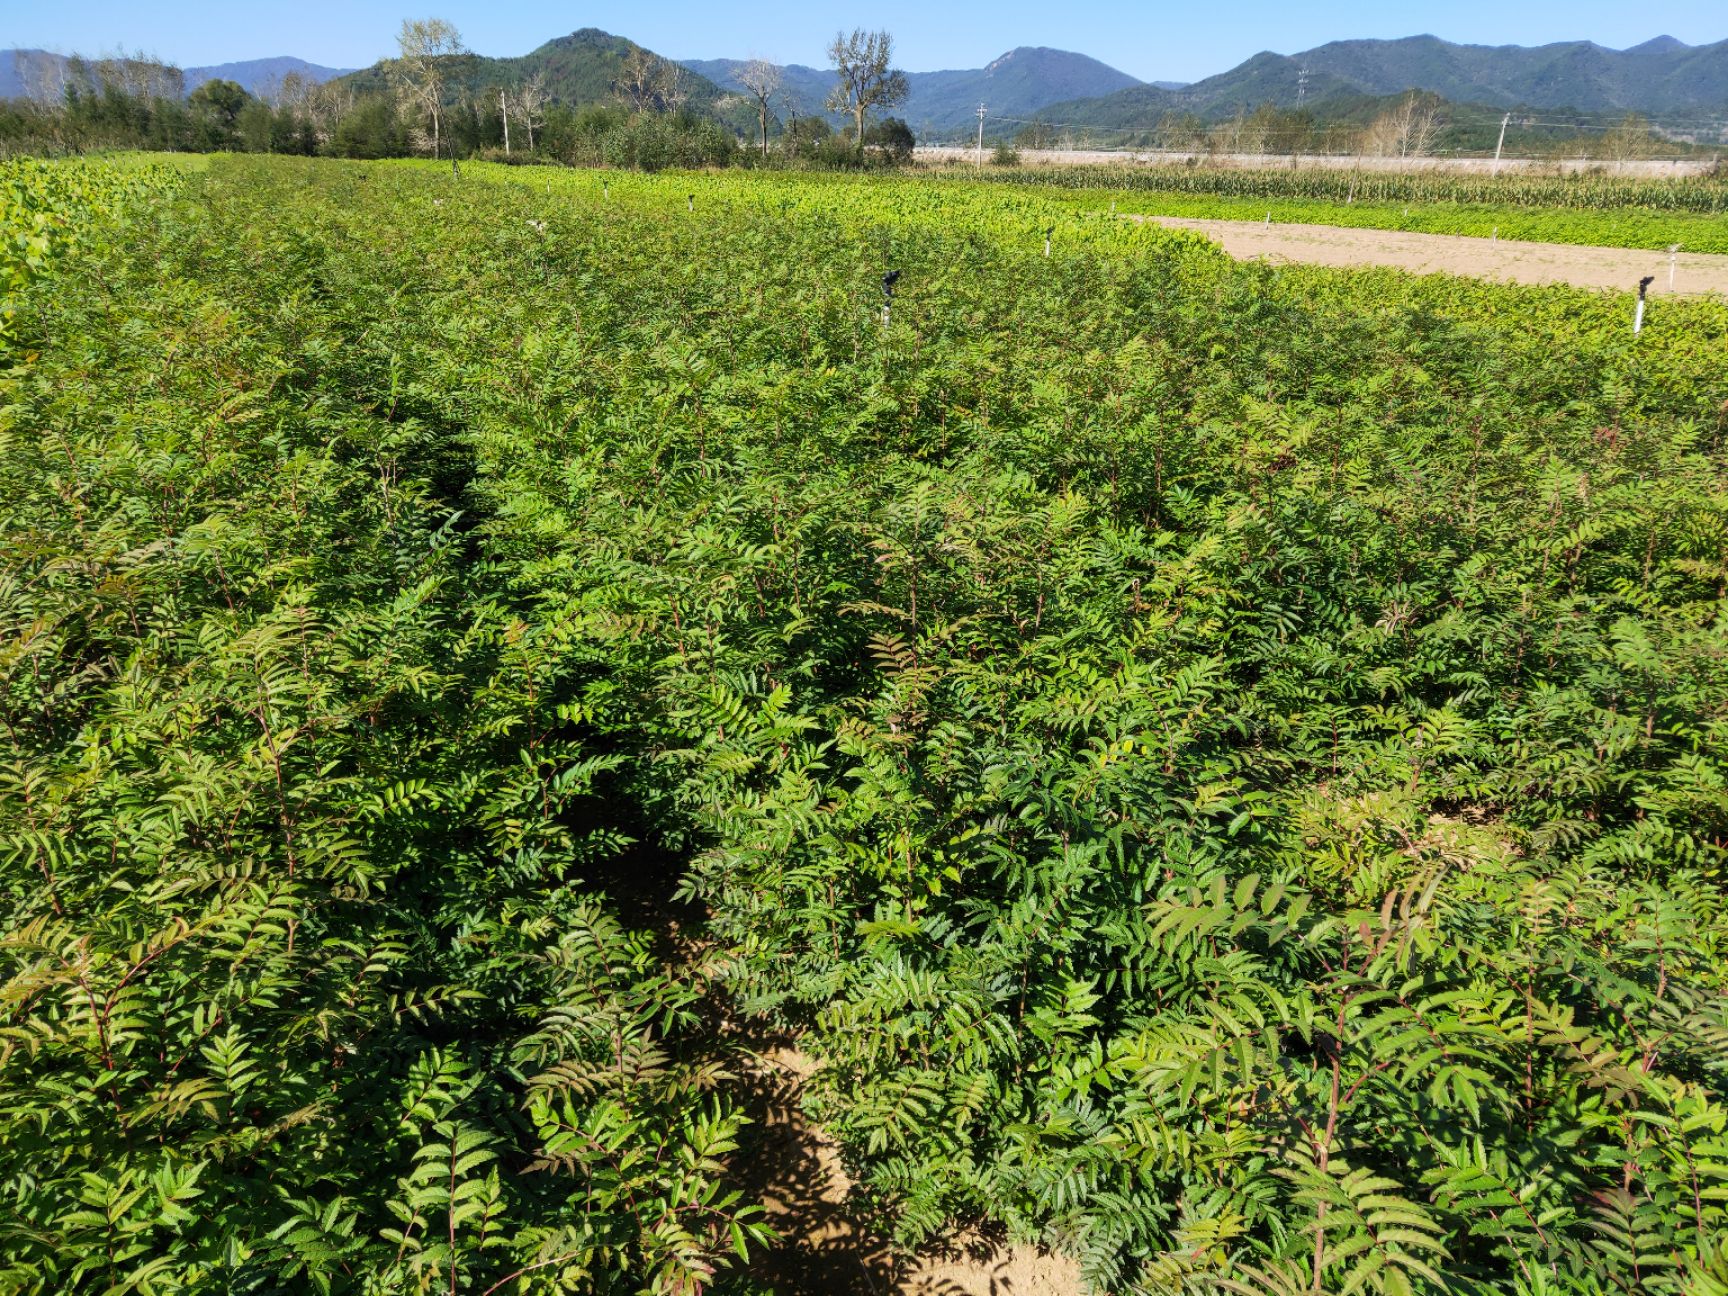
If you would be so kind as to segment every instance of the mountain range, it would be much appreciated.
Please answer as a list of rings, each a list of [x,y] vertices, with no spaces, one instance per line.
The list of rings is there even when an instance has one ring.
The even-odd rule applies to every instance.
[[[307,81],[323,83],[350,73],[353,69],[330,68],[308,62],[293,56],[279,56],[200,67],[190,67],[183,70],[185,89],[188,94],[206,81],[221,79],[233,81],[254,94],[278,84],[288,73],[297,73]],[[45,51],[8,49],[0,51],[0,99],[20,97],[26,93],[19,56],[35,61],[47,60],[50,65],[64,65],[68,60],[65,56]]]
[[[1106,96],[1080,96],[1048,105],[1043,114],[1051,120],[1102,127],[1133,127],[1151,124],[1173,112],[1213,120],[1264,104],[1280,107],[1339,105],[1371,96],[1395,95],[1410,89],[1429,91],[1451,101],[1499,109],[1521,108],[1601,114],[1636,112],[1658,119],[1678,113],[1728,116],[1728,40],[1694,47],[1665,35],[1626,50],[1613,50],[1588,42],[1564,42],[1537,47],[1460,45],[1426,34],[1402,39],[1339,41],[1289,56],[1264,51],[1225,73],[1173,90],[1138,85]]]
[[[1040,47],[1022,47],[1009,51],[980,69],[907,73],[909,98],[892,112],[906,120],[920,137],[952,133],[976,122],[976,109],[983,102],[994,117],[1019,117],[1060,101],[1099,97],[1143,85],[1137,79],[1084,55]],[[831,71],[790,64],[782,69],[783,88],[800,116],[826,115],[824,101],[835,80]],[[733,59],[685,60],[683,65],[733,92],[743,91],[735,76],[746,61]]]
[[[1002,127],[1035,114],[1044,120],[1109,127],[1146,128],[1172,112],[1213,120],[1259,106],[1321,108],[1420,88],[1457,103],[1603,114],[1638,112],[1654,117],[1728,115],[1728,40],[1694,47],[1666,35],[1622,51],[1579,40],[1533,47],[1464,45],[1425,35],[1393,40],[1340,40],[1289,56],[1263,51],[1229,71],[1192,84],[1146,83],[1085,55],[1047,48],[1017,47],[982,68],[908,73],[909,97],[897,110],[923,139],[967,138],[981,101]],[[590,28],[549,41],[524,56],[505,58],[463,55],[454,81],[476,91],[540,74],[554,99],[575,105],[608,99],[625,59],[638,47],[626,39]],[[255,90],[291,71],[318,81],[347,76],[358,89],[382,84],[381,66],[350,72],[284,57],[186,69],[186,88],[222,76]],[[695,108],[744,128],[751,114],[736,99],[739,59],[686,59],[688,102]],[[831,72],[793,64],[785,68],[780,115],[824,115]],[[23,92],[10,51],[0,51],[0,98]]]

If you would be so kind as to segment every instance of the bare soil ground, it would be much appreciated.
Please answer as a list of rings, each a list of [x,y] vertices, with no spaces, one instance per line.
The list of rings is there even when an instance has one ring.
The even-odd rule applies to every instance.
[[[1443,273],[1527,284],[1563,283],[1589,288],[1635,291],[1639,279],[1654,274],[1651,295],[1669,293],[1669,255],[1664,252],[1485,239],[1474,237],[1312,225],[1227,221],[1148,216],[1134,217],[1169,227],[1196,231],[1219,243],[1235,259],[1344,267],[1388,267],[1419,273]],[[1676,259],[1673,292],[1683,294],[1728,293],[1728,256],[1681,252]]]
[[[752,1124],[747,1126],[733,1175],[746,1200],[764,1202],[767,1220],[780,1235],[779,1242],[748,1265],[751,1292],[775,1296],[1089,1296],[1075,1264],[1063,1258],[987,1238],[968,1238],[946,1252],[909,1260],[898,1256],[848,1205],[852,1187],[833,1138],[805,1118],[801,1097],[816,1064],[789,1039],[761,1034],[715,1005],[722,1031],[747,1046],[751,1060],[738,1074]],[[599,876],[627,925],[655,933],[658,957],[707,982],[714,972],[702,966],[714,951],[699,937],[703,914],[697,904],[673,898],[678,869],[652,852],[626,852]]]
[[[780,1296],[1084,1296],[1085,1290],[1074,1263],[1030,1248],[974,1239],[947,1254],[902,1261],[845,1206],[851,1185],[832,1139],[804,1119],[799,1094],[813,1067],[809,1059],[789,1044],[763,1048],[749,1085],[755,1094],[758,1146],[747,1162],[747,1192],[765,1202],[768,1221],[781,1233],[781,1244],[752,1267],[752,1276]]]

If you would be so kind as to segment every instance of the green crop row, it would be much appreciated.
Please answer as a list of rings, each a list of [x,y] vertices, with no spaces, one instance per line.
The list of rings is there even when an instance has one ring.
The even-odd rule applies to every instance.
[[[1115,167],[1027,167],[1002,173],[1000,181],[1035,188],[1093,188],[1235,198],[1265,198],[1396,205],[1458,205],[1596,211],[1629,209],[1712,215],[1728,214],[1728,178],[1718,175],[1657,180],[1591,173],[1565,176],[1489,175],[1438,170],[1394,172],[1325,167],[1251,169],[1201,166]]]
[[[1517,188],[1484,189],[1494,202],[1475,202],[1417,194],[1402,202],[1375,199],[1309,198],[1249,188],[1241,195],[1121,186],[1121,176],[1081,168],[1063,185],[968,180],[958,173],[918,186],[878,184],[867,178],[840,175],[767,178],[688,173],[646,177],[629,174],[498,168],[478,171],[481,175],[559,195],[617,192],[621,201],[644,202],[669,211],[692,202],[737,206],[766,213],[820,212],[843,227],[892,220],[1010,239],[1037,241],[1054,224],[1066,243],[1103,248],[1136,236],[1123,229],[1110,234],[1099,223],[1112,214],[1154,214],[1199,219],[1254,220],[1396,230],[1660,251],[1676,244],[1690,252],[1728,254],[1728,216],[1675,205],[1519,205]],[[1109,187],[1090,187],[1097,179],[1110,181]]]
[[[1349,228],[1379,229],[1578,245],[1663,250],[1677,244],[1688,252],[1728,254],[1728,217],[1633,208],[1599,211],[1454,204],[1405,206],[1363,202],[1351,204],[1317,200],[1208,197],[1137,192],[1114,195],[1086,192],[1073,196],[1073,204],[1091,210],[1107,199],[1123,211],[1198,219],[1261,220],[1269,216],[1276,223],[1308,223]]]

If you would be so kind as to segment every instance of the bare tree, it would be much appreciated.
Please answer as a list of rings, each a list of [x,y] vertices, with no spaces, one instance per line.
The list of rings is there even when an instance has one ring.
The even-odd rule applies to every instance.
[[[334,137],[343,118],[354,110],[356,94],[352,86],[338,82],[310,86],[301,109],[312,124],[314,135],[320,145],[328,144]]]
[[[1615,162],[1615,170],[1619,171],[1622,163],[1651,157],[1656,151],[1659,141],[1650,128],[1648,121],[1640,115],[1630,113],[1603,135],[1601,149],[1603,156]]]
[[[761,59],[751,59],[735,72],[735,79],[756,103],[761,129],[761,147],[764,158],[768,155],[768,132],[771,115],[770,103],[781,87],[783,77],[781,68],[774,63]]]
[[[682,111],[692,92],[692,82],[685,68],[672,60],[660,59],[659,79],[657,89],[658,96],[666,111],[675,115]]]
[[[405,98],[428,117],[432,127],[431,142],[434,159],[439,155],[446,66],[449,57],[467,52],[454,25],[440,18],[404,19],[398,36],[399,58],[390,62],[386,71]]]
[[[14,53],[14,68],[26,98],[43,108],[58,108],[64,104],[68,82],[68,59],[49,52],[18,49]]]
[[[683,66],[636,46],[627,56],[613,85],[614,92],[623,105],[638,113],[648,111],[678,113],[691,97],[692,81]]]
[[[544,110],[548,101],[543,73],[537,73],[517,88],[514,98],[518,118],[527,133],[529,151],[534,149],[534,131],[542,123]]]
[[[186,96],[185,76],[179,67],[151,56],[134,53],[129,55],[121,51],[116,57],[121,83],[136,97],[151,105],[160,100],[177,100]]]
[[[1411,90],[1396,105],[1372,121],[1362,135],[1360,145],[1363,152],[1372,156],[1411,158],[1423,157],[1431,153],[1440,128],[1439,102],[1436,97]]]
[[[837,33],[827,53],[838,80],[827,101],[829,110],[849,113],[854,117],[855,143],[862,145],[865,117],[872,110],[891,107],[904,101],[910,89],[904,73],[892,67],[892,35],[884,30],[869,32],[855,28],[851,34]]]
[[[280,110],[285,109],[304,115],[309,102],[318,88],[318,83],[296,71],[290,71],[278,77],[270,77],[261,82],[255,92],[257,98]]]
[[[636,46],[627,56],[614,83],[614,91],[625,106],[638,113],[655,108],[659,84],[658,57],[646,50]]]
[[[179,99],[185,96],[184,74],[178,67],[137,52],[128,52],[122,47],[112,53],[90,61],[74,54],[65,67],[68,79],[95,90],[113,90],[149,104],[161,99]]]

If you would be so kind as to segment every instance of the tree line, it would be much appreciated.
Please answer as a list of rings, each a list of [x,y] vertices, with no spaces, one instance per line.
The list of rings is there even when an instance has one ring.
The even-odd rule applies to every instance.
[[[250,90],[229,79],[208,80],[187,93],[183,71],[170,63],[135,53],[65,59],[21,50],[15,57],[24,95],[0,104],[0,154],[58,155],[121,148],[200,152],[229,151],[367,159],[413,156],[636,167],[705,166],[771,162],[843,166],[907,162],[916,141],[905,121],[881,115],[906,99],[905,74],[892,66],[893,38],[887,30],[838,33],[828,50],[837,79],[826,109],[850,121],[838,132],[826,117],[799,114],[796,102],[782,92],[781,68],[761,59],[746,64],[737,77],[743,90],[706,105],[692,100],[697,79],[676,62],[634,46],[609,82],[607,99],[583,104],[562,102],[542,71],[502,84],[474,84],[472,56],[456,26],[441,18],[403,20],[394,57],[381,61],[378,79],[347,77],[324,83],[292,72]],[[757,119],[752,140],[731,117],[746,120],[746,111]]]
[[[1631,113],[1609,126],[1570,124],[1560,112],[1505,114],[1506,135],[1500,137],[1501,113],[1474,112],[1431,92],[1412,89],[1396,96],[1371,96],[1313,107],[1240,106],[1227,117],[1212,120],[1191,112],[1169,112],[1143,129],[1121,129],[1082,123],[1055,123],[1034,119],[1000,142],[999,157],[1016,150],[1137,148],[1208,155],[1320,155],[1415,159],[1447,154],[1492,154],[1501,143],[1512,156],[1590,157],[1613,163],[1689,152],[1690,146],[1659,135],[1648,119]]]

